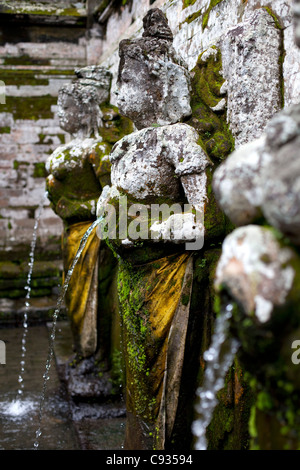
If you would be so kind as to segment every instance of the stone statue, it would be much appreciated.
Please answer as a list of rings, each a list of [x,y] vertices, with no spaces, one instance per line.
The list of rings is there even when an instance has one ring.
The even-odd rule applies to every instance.
[[[107,156],[114,142],[124,134],[128,124],[124,125],[124,119],[117,114],[116,109],[108,105],[110,93],[111,73],[99,66],[90,66],[76,71],[77,78],[73,82],[62,87],[59,92],[58,101],[58,115],[61,128],[73,136],[71,141],[57,148],[49,158],[47,164],[48,175],[47,180],[47,189],[52,207],[64,222],[64,230],[62,239],[64,268],[66,274],[71,265],[83,236],[96,217],[96,204],[104,186],[110,183],[110,163]],[[67,310],[70,318],[76,356],[78,360],[91,357],[97,353],[98,360],[107,360],[111,352],[110,340],[112,317],[116,308],[113,304],[112,285],[116,262],[104,243],[102,246],[95,230],[88,240],[86,247],[79,260],[72,275],[65,299]]]
[[[116,143],[110,154],[111,168],[111,187],[104,188],[97,207],[97,215],[107,216],[100,237],[107,235],[108,242],[119,258],[119,298],[121,309],[126,375],[126,394],[127,422],[125,449],[161,449],[170,448],[174,433],[176,417],[181,401],[182,375],[184,371],[185,349],[191,342],[189,328],[191,296],[193,281],[193,254],[202,248],[204,242],[224,233],[224,217],[216,215],[209,227],[205,226],[204,213],[208,220],[214,199],[208,197],[208,189],[212,176],[213,164],[198,144],[198,134],[193,128],[181,121],[191,115],[190,100],[190,81],[187,67],[172,47],[172,34],[164,14],[158,9],[150,9],[144,19],[143,38],[121,41],[119,48],[120,61],[118,76],[118,104],[120,113],[133,121],[137,130]],[[162,209],[171,209],[157,218],[154,213],[158,206]],[[189,390],[186,398],[191,406],[193,391]],[[108,227],[111,221],[116,221],[116,229]]]
[[[241,341],[240,356],[245,367],[252,375],[257,401],[253,408],[252,435],[254,443],[262,449],[299,449],[300,436],[299,403],[299,373],[292,359],[294,341],[298,340],[300,330],[299,293],[300,260],[298,249],[300,242],[300,165],[299,160],[300,138],[300,105],[296,104],[283,110],[274,116],[268,124],[264,133],[260,138],[237,149],[214,173],[213,188],[221,206],[233,223],[238,226],[224,241],[221,258],[217,267],[215,284],[222,300],[237,303],[231,331]],[[300,0],[294,1],[296,45],[300,46]]]

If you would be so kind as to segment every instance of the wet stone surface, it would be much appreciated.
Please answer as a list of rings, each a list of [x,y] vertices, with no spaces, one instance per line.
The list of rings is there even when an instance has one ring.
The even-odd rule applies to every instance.
[[[55,344],[56,364],[52,363],[47,389],[41,428],[42,433],[39,443],[39,450],[83,450],[87,449],[98,450],[122,449],[125,418],[122,404],[91,403],[69,400],[65,385],[61,380],[62,376],[57,373],[70,356],[71,350],[69,327],[68,322],[58,322],[57,329],[57,340]],[[24,380],[24,392],[20,401],[14,402],[17,398],[17,392],[19,388],[18,378],[20,371],[22,328],[0,328],[0,339],[6,343],[6,365],[0,365],[0,450],[30,450],[34,448],[35,434],[38,427],[38,412],[43,383],[43,377],[48,350],[48,328],[44,325],[29,327],[27,335]]]
[[[9,406],[17,397],[17,392],[19,387],[18,378],[20,371],[22,328],[0,329],[0,339],[6,343],[6,365],[0,365],[0,450],[30,450],[34,448],[35,434],[38,427],[38,418],[39,402],[42,389],[42,380],[48,348],[48,332],[44,325],[29,329],[27,338],[24,379],[24,392],[21,399],[23,406],[15,407],[15,412],[9,413]],[[55,369],[52,369],[49,382],[42,424],[42,434],[40,440],[40,450],[79,450],[78,440],[70,419],[70,410],[61,386],[55,373]]]
[[[124,402],[117,399],[113,394],[111,388],[111,383],[108,376],[104,373],[102,377],[95,377],[94,372],[94,357],[83,361],[80,367],[73,367],[72,364],[74,357],[74,353],[72,347],[72,339],[70,327],[68,322],[60,322],[56,335],[55,348],[56,367],[60,381],[64,383],[68,396],[71,419],[79,441],[80,448],[84,450],[108,450],[113,449],[117,450],[123,448],[126,414]],[[52,326],[48,323],[48,327]]]

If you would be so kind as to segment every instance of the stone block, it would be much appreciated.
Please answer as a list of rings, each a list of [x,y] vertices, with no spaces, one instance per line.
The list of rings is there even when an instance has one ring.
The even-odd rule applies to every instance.
[[[275,113],[281,109],[282,100],[281,95],[280,59],[282,38],[281,33],[270,13],[263,9],[257,9],[248,19],[229,30],[226,34],[220,45],[222,53],[223,75],[227,82],[227,117],[232,132],[236,140],[236,147],[261,136],[268,121]]]

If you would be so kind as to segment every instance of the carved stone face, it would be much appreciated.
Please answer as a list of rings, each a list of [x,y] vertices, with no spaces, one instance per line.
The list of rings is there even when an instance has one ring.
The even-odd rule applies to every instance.
[[[152,39],[150,40],[141,40],[141,47],[142,51],[140,51],[140,45],[132,45],[136,50],[138,55],[136,58],[125,54],[122,59],[119,71],[118,86],[118,105],[120,113],[132,120],[138,129],[150,126],[154,124],[165,125],[179,122],[182,118],[191,115],[190,98],[189,77],[186,69],[173,61],[171,55],[152,56],[145,51],[144,44],[156,40]],[[141,59],[144,52],[145,59]]]
[[[181,58],[176,53],[172,45],[172,33],[162,12],[158,9],[153,9],[148,12],[143,21],[144,25],[143,37],[139,39],[121,41],[119,47],[120,61],[118,77],[118,105],[120,113],[132,120],[138,129],[148,127],[154,124],[165,125],[175,123],[191,114],[190,101],[190,77],[186,66]]]
[[[131,58],[126,58],[119,76],[118,87],[118,98],[117,102],[120,113],[132,120],[139,129],[146,127],[157,121],[157,100],[150,91],[153,86],[150,75],[145,64]],[[159,95],[159,83],[156,88]]]
[[[59,92],[58,99],[58,115],[60,126],[63,129],[67,132],[77,137],[85,138],[91,136],[92,132],[97,133],[98,131],[98,126],[101,125],[101,120],[102,114],[99,105],[98,92],[94,86],[86,86],[79,83],[74,83],[62,87]]]
[[[80,107],[78,101],[69,94],[63,93],[65,92],[60,92],[58,98],[58,115],[60,127],[67,132],[71,134],[75,134],[79,131],[82,126],[81,119],[79,119],[80,111]]]
[[[295,41],[298,47],[300,47],[300,0],[294,0],[294,25],[295,37]]]

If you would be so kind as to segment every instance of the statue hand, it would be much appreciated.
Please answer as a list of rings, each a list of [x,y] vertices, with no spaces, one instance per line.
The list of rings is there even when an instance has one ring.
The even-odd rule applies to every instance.
[[[55,211],[62,219],[67,221],[71,219],[82,220],[90,220],[94,218],[95,212],[96,201],[94,200],[81,201],[68,199],[64,196],[62,196],[56,205]]]
[[[194,242],[201,239],[204,239],[204,229],[203,224],[199,223],[196,219],[195,215],[192,211],[188,213],[178,214],[173,214],[166,220],[161,223],[155,222],[151,225],[150,229],[151,233],[151,238],[155,240],[170,241],[174,243]]]

